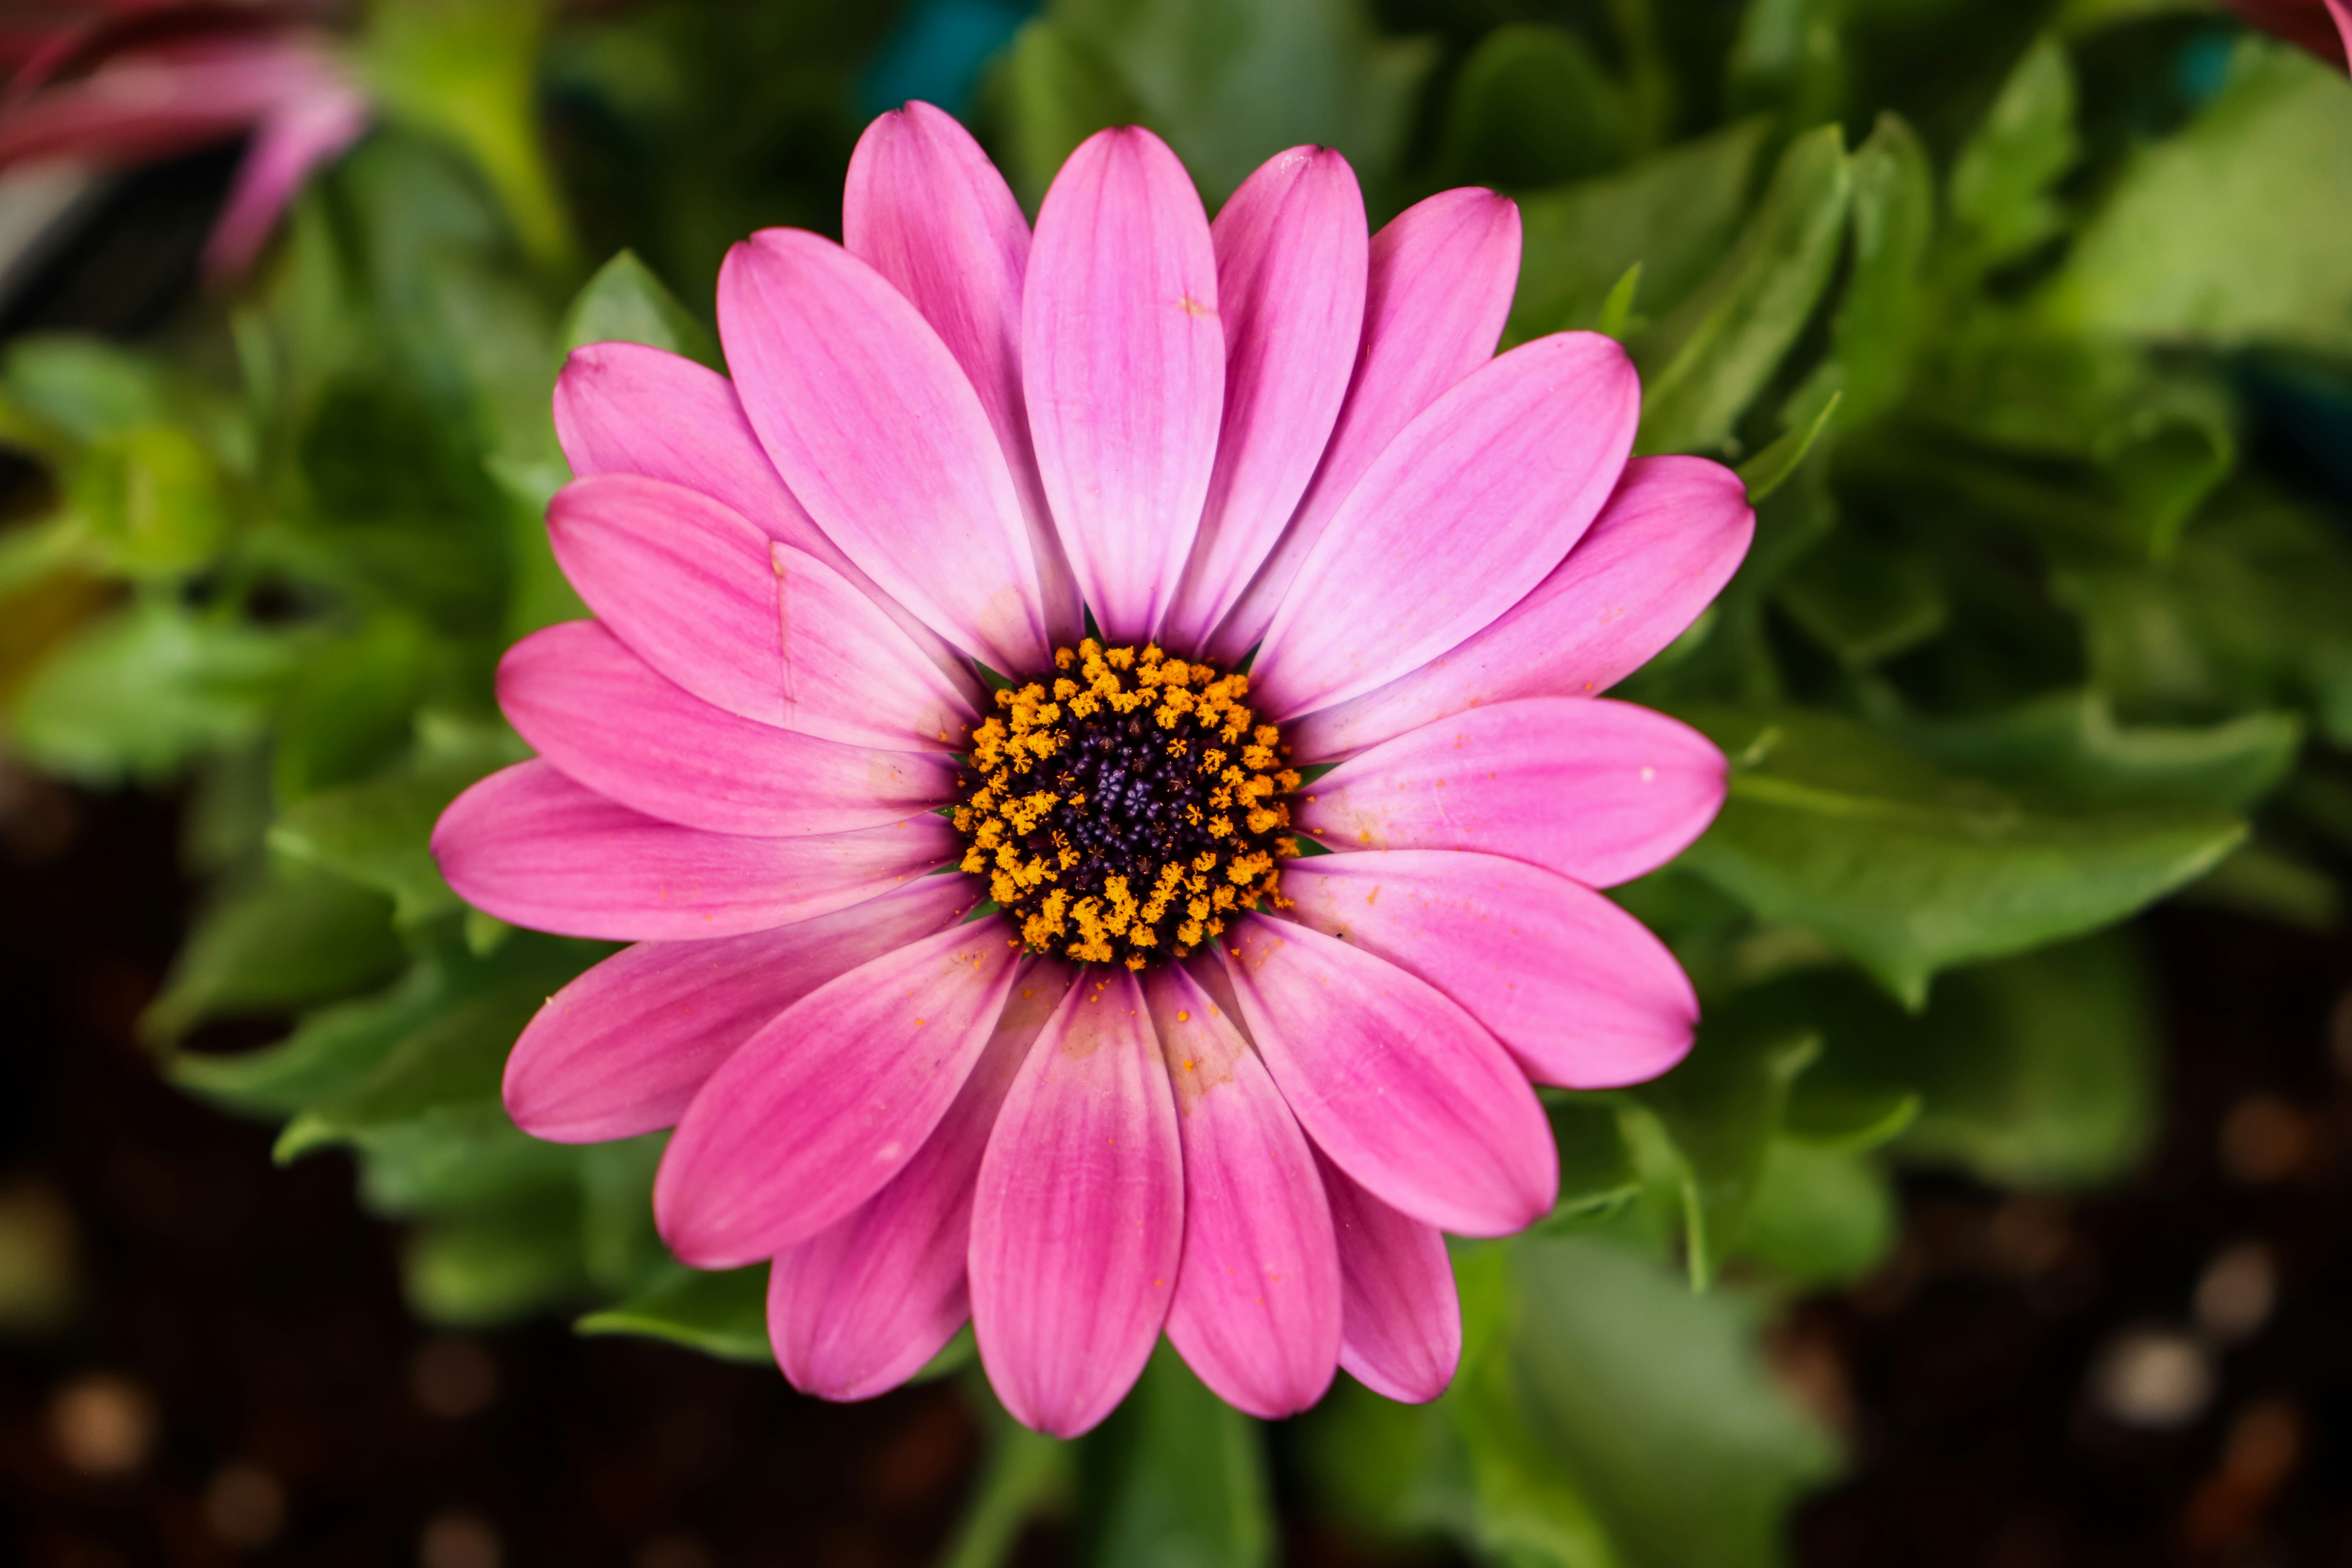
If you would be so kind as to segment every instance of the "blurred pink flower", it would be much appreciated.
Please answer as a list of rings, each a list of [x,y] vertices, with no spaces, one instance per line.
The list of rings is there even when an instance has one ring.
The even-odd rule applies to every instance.
[[[2347,65],[2347,53],[2352,51],[2352,0],[2224,0],[2230,8],[2248,23],[2285,39],[2344,69]]]
[[[248,134],[252,140],[205,247],[203,266],[215,282],[238,276],[250,265],[309,174],[357,141],[370,121],[370,101],[308,11],[269,5],[192,3],[188,0],[85,0],[34,13],[29,23],[0,29],[0,53],[22,61],[0,102],[0,166],[50,157],[109,165],[148,161]]]
[[[1689,626],[1742,559],[1754,522],[1737,476],[1696,458],[1628,458],[1640,410],[1634,367],[1610,338],[1562,332],[1494,356],[1519,268],[1518,211],[1492,191],[1445,191],[1370,236],[1355,175],[1338,153],[1303,146],[1269,160],[1209,223],[1186,170],[1149,132],[1104,131],[1071,155],[1031,229],[998,171],[952,118],[918,103],[871,126],[848,171],[843,244],[784,228],[738,244],[720,274],[718,320],[734,381],[657,349],[610,342],[579,350],[559,380],[554,419],[574,473],[548,518],[556,558],[597,618],[543,629],[508,652],[499,701],[540,757],[484,779],[447,808],[434,836],[442,873],[474,906],[520,925],[635,943],[551,998],[509,1058],[505,1101],[526,1131],[572,1142],[675,1129],[654,1190],[661,1233],[688,1263],[721,1269],[770,1259],[772,1345],[795,1386],[836,1400],[877,1395],[912,1376],[970,1317],[988,1376],[1020,1421],[1065,1436],[1093,1427],[1130,1387],[1162,1330],[1209,1387],[1269,1418],[1313,1405],[1340,1366],[1392,1398],[1431,1399],[1454,1375],[1461,1329],[1444,1232],[1499,1237],[1543,1216],[1556,1199],[1558,1152],[1532,1081],[1592,1089],[1650,1079],[1689,1049],[1697,1001],[1666,947],[1598,890],[1658,867],[1702,832],[1724,798],[1724,757],[1683,723],[1599,695]],[[992,697],[976,665],[1013,678]]]

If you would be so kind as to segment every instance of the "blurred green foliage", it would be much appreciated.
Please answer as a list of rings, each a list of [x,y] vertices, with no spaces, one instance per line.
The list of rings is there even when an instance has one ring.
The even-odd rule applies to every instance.
[[[1520,197],[1527,248],[1507,340],[1594,327],[1625,339],[1645,380],[1642,447],[1737,462],[1759,503],[1755,549],[1719,604],[1622,692],[1700,724],[1733,760],[1730,801],[1699,845],[1618,896],[1675,946],[1706,1006],[1690,1061],[1638,1089],[1549,1097],[1564,1170],[1559,1208],[1526,1237],[1460,1249],[1468,1349],[1452,1392],[1414,1410],[1342,1384],[1320,1410],[1276,1436],[1217,1403],[1164,1351],[1114,1420],[1071,1449],[1003,1422],[948,1562],[997,1563],[1032,1512],[1061,1511],[1087,1562],[1234,1564],[1276,1558],[1268,1442],[1288,1446],[1313,1507],[1371,1535],[1444,1534],[1484,1562],[1569,1568],[1728,1568],[1778,1561],[1786,1510],[1837,1469],[1838,1443],[1768,1372],[1758,1331],[1781,1300],[1866,1275],[1894,1244],[1894,1171],[1927,1163],[2021,1187],[2077,1187],[2125,1172],[2151,1136],[2159,1048],[2133,914],[2180,891],[2286,921],[2332,920],[2352,835],[2352,539],[2309,468],[2247,455],[2252,400],[2282,387],[2352,405],[2352,87],[2192,4],[1930,0],[1634,0],[1450,6],[1438,0],[1051,0],[982,68],[973,121],[1033,207],[1064,154],[1100,124],[1140,119],[1184,155],[1213,206],[1265,155],[1310,139],[1349,155],[1378,221],[1444,184],[1487,182]],[[0,356],[0,437],[48,472],[55,506],[0,533],[0,687],[12,752],[89,786],[189,784],[188,864],[210,892],[148,1031],[176,1082],[230,1110],[282,1122],[281,1158],[349,1146],[372,1208],[407,1224],[415,1309],[456,1323],[576,1309],[584,1331],[645,1333],[746,1362],[764,1357],[762,1272],[698,1276],[666,1258],[647,1212],[659,1137],[583,1150],[524,1138],[499,1109],[504,1052],[541,999],[609,949],[515,931],[462,908],[426,851],[435,816],[467,783],[525,753],[491,701],[494,661],[516,635],[583,612],[551,561],[541,514],[566,474],[548,418],[551,381],[568,347],[622,337],[719,363],[706,301],[725,245],[765,223],[834,228],[866,62],[920,14],[818,5],[654,3],[566,20],[537,6],[426,0],[379,8],[359,47],[385,123],[305,196],[261,276],[146,346],[22,338]],[[212,1020],[290,1017],[282,1043],[240,1057],[185,1047]],[[2201,99],[2187,64],[2227,55],[2219,91]]]

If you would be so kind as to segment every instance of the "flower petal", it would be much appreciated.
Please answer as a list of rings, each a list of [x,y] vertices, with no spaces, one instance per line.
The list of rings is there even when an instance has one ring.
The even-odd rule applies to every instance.
[[[317,88],[279,106],[259,122],[205,245],[203,262],[207,279],[219,282],[234,279],[248,268],[313,170],[337,157],[365,132],[372,107],[365,94],[332,78]]]
[[[770,1336],[781,1368],[796,1389],[832,1400],[865,1399],[889,1391],[922,1369],[970,1316],[966,1272],[974,1181],[999,1109],[1032,1044],[1070,984],[1071,972],[1060,965],[1038,965],[1020,975],[982,1056],[939,1126],[907,1166],[859,1209],[824,1232],[777,1256],[770,1277]]]
[[[1618,1087],[1655,1078],[1686,1055],[1699,1012],[1695,992],[1671,952],[1632,915],[1591,889],[1541,868],[1495,856],[1426,850],[1297,858],[1286,865],[1282,887],[1299,921],[1374,954],[1437,987],[1487,1027],[1536,1081],[1584,1089]]]
[[[1385,686],[1302,718],[1288,734],[1297,758],[1307,763],[1333,759],[1468,709],[1527,696],[1593,696],[1638,668],[1684,632],[1722,589],[1747,553],[1755,521],[1738,476],[1718,464],[1697,458],[1670,456],[1632,458],[1615,492],[1589,531],[1543,583],[1500,617],[1448,652]]]
[[[1268,629],[1253,668],[1253,704],[1277,721],[1347,699],[1404,674],[1490,623],[1542,581],[1568,552],[1607,500],[1625,465],[1638,417],[1639,381],[1622,346],[1601,334],[1580,331],[1539,339],[1492,361],[1438,398],[1374,460],[1301,566],[1297,579]]]
[[[703,701],[660,676],[596,621],[578,621],[546,627],[511,647],[499,667],[499,700],[509,720],[528,742],[569,776],[625,805],[667,821],[721,833],[775,836],[834,833],[904,819],[953,798],[956,767],[946,756],[847,746],[736,716]]]
[[[656,671],[706,702],[745,718],[846,743],[882,744],[900,750],[947,750],[980,711],[973,682],[950,679],[862,592],[811,555],[768,539],[727,506],[688,488],[637,476],[617,474],[576,480],[556,495],[548,518],[558,563],[602,622]]]
[[[629,1137],[674,1124],[711,1072],[756,1032],[803,996],[837,975],[958,921],[982,893],[971,878],[925,877],[848,909],[782,927],[713,941],[638,943],[593,967],[551,997],[526,1027],[507,1061],[504,1102],[515,1123],[535,1137],[560,1142],[593,1142]]]
[[[1145,989],[1177,1106],[1184,1184],[1184,1235],[1181,1268],[1166,1327],[1171,1341],[1200,1378],[1224,1401],[1261,1419],[1280,1418],[1313,1405],[1327,1390],[1338,1363],[1341,1321],[1340,1276],[1329,1211],[1307,1142],[1234,1019],[1181,966],[1168,966],[1150,974]]]
[[[950,824],[931,813],[856,832],[786,838],[725,835],[677,826],[633,811],[570,779],[548,763],[535,760],[507,768],[471,786],[446,810],[435,829],[431,847],[445,879],[469,904],[516,925],[574,936],[623,941],[719,938],[791,923],[865,901],[950,860],[961,847]]]
[[[1493,355],[1506,321],[1519,272],[1521,227],[1516,203],[1489,190],[1465,188],[1440,193],[1410,208],[1383,227],[1370,242],[1362,332],[1351,384],[1314,480],[1276,547],[1214,636],[1210,651],[1230,664],[1262,641],[1304,560],[1374,459],[1418,414]]]
[[[1464,1235],[1497,1236],[1517,1231],[1550,1208],[1558,1185],[1557,1152],[1548,1122],[1528,1082],[1503,1047],[1463,1009],[1427,984],[1371,955],[1305,927],[1252,914],[1229,933],[1220,953],[1254,1043],[1302,1127],[1332,1161],[1385,1201],[1428,1223]]]
[[[1042,203],[1024,292],[1022,331],[1025,398],[1041,478],[1083,598],[1112,642],[1140,642],[1154,635],[1172,598],[1195,534],[1215,458],[1224,388],[1224,337],[1219,323],[1216,264],[1206,217],[1191,178],[1168,147],[1148,131],[1129,127],[1098,132],[1069,156]]]
[[[1039,574],[1048,632],[1055,646],[1075,646],[1082,632],[1076,589],[1045,503],[1032,447],[1021,377],[1021,300],[1031,237],[1028,224],[1008,185],[974,139],[951,115],[917,100],[878,116],[862,137],[849,164],[843,213],[844,247],[896,287],[935,330],[975,389],[1012,471]]]
[[[1469,710],[1361,752],[1318,780],[1297,811],[1298,826],[1336,849],[1445,849],[1479,851],[1542,865],[1591,887],[1611,887],[1657,868],[1692,843],[1712,820],[1725,798],[1726,762],[1713,743],[1687,725],[1653,710],[1609,699],[1532,698]]]
[[[858,1207],[908,1164],[941,1121],[989,1041],[1017,970],[1018,943],[1007,942],[1008,922],[1000,917],[962,924],[877,958],[826,983],[776,1016],[713,1073],[680,1121],[656,1173],[653,1204],[661,1236],[680,1258],[698,1268],[738,1268],[774,1255],[823,1232]]]
[[[1317,1152],[1336,1231],[1343,1283],[1343,1328],[1340,1363],[1360,1384],[1386,1397],[1412,1405],[1431,1401],[1446,1391],[1458,1364],[1463,1342],[1458,1296],[1451,1262],[1440,1231],[1384,1204]]]
[[[1212,226],[1225,352],[1225,395],[1214,468],[1195,543],[1160,640],[1181,653],[1201,650],[1282,534],[1320,460],[1345,396],[1362,334],[1368,240],[1361,193],[1345,157],[1330,148],[1301,147],[1278,154],[1255,172],[1227,201]]]
[[[1039,585],[1012,475],[971,384],[915,307],[871,268],[824,237],[795,229],[768,229],[732,248],[722,268],[718,296],[720,331],[747,416],[780,474],[827,535],[887,593],[950,641],[1003,672],[1041,668],[1047,656]]]
[[[1088,1431],[1114,1408],[1140,1373],[1165,1320],[1177,1279],[1183,1233],[1183,1184],[1173,1099],[1138,980],[1124,970],[1097,968],[1073,985],[1017,1074],[980,1166],[969,1262],[973,1319],[982,1363],[1006,1410],[1025,1426],[1065,1438]]]

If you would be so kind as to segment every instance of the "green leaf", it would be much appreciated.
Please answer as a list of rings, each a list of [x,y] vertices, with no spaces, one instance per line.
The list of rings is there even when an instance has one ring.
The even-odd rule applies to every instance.
[[[203,753],[247,743],[263,731],[283,690],[299,669],[307,642],[300,636],[199,615],[166,599],[150,599],[77,631],[40,666],[15,700],[11,746],[33,765],[94,785],[163,782]]]
[[[937,1560],[940,1568],[998,1568],[1011,1556],[1029,1519],[1061,1501],[1072,1484],[1071,1446],[1020,1426],[1004,1414],[982,1378],[971,1378],[966,1385],[975,1390],[971,1402],[984,1410],[990,1449],[950,1537]]]
[[[1930,563],[1916,554],[1881,542],[1849,528],[1836,531],[1825,547],[1808,558],[1779,589],[1776,600],[1794,622],[1849,669],[1865,669],[1936,637],[1950,621],[1950,606]]]
[[[1784,153],[1760,205],[1731,250],[1694,294],[1634,340],[1631,350],[1643,372],[1644,395],[1640,449],[1652,452],[1719,449],[1731,440],[1735,423],[1771,376],[1812,311],[1838,259],[1852,187],[1851,166],[1839,128],[1831,124],[1798,138]]]
[[[226,542],[234,525],[231,504],[215,461],[194,436],[180,426],[160,422],[139,425],[96,437],[71,469],[68,500],[87,523],[89,539],[111,568],[138,578],[190,573],[210,563]]]
[[[1276,1532],[1265,1456],[1256,1424],[1207,1390],[1163,1339],[1132,1393],[1079,1452],[1085,1498],[1101,1510],[1086,1528],[1087,1561],[1110,1568],[1250,1568],[1275,1561]]]
[[[1930,310],[1925,267],[1935,229],[1935,189],[1925,150],[1909,126],[1893,113],[1881,113],[1875,128],[1853,156],[1852,259],[1834,321],[1831,354],[1791,399],[1792,411],[1822,406],[1842,396],[1847,427],[1864,426],[1893,405],[1908,382]]]
[[[1670,1072],[1632,1092],[1633,1097],[1655,1113],[1676,1158],[1687,1265],[1694,1289],[1706,1289],[1740,1237],[1768,1144],[1780,1124],[1790,1085],[1814,1058],[1821,1046],[1812,1031],[1754,1024],[1718,1009],[1704,1022],[1690,1056]]]
[[[1088,135],[1108,126],[1141,121],[1145,115],[1110,65],[1069,29],[1042,17],[1024,25],[986,89],[1003,145],[999,157],[1010,183],[1033,215],[1063,163]]]
[[[410,1308],[426,1321],[466,1327],[496,1325],[582,1294],[589,1288],[578,1245],[577,1196],[563,1189],[552,1189],[523,1201],[425,1223],[412,1232],[404,1258],[404,1281]]]
[[[1960,151],[1951,174],[1948,199],[1957,241],[1954,252],[1970,274],[2016,259],[2054,237],[2064,225],[2063,214],[2051,191],[2076,163],[2080,150],[2074,129],[2075,89],[2074,71],[2063,47],[2052,38],[2039,40],[2016,65],[1985,119]]]
[[[407,929],[460,908],[460,901],[444,880],[431,852],[430,835],[442,812],[459,793],[510,757],[475,755],[435,763],[412,774],[352,785],[308,799],[288,809],[269,835],[272,848],[392,896],[395,924]]]
[[[2067,813],[2032,808],[2017,795],[1983,784],[1949,778],[1853,721],[1793,709],[1764,717],[1721,709],[1685,709],[1683,715],[1716,739],[1737,762],[1724,810],[1685,861],[1764,917],[1806,928],[1853,957],[1908,1006],[1919,1006],[1937,971],[2082,933],[2119,920],[2207,870],[2243,837],[2244,824],[2229,815],[2176,808]]]
[[[1748,0],[1727,65],[1734,112],[1777,109],[1793,123],[1812,124],[1843,117],[1851,71],[1841,30],[1846,0]]]
[[[1486,35],[1463,64],[1454,81],[1438,158],[1446,184],[1483,183],[1515,191],[1599,174],[1625,163],[1631,153],[1632,135],[1624,93],[1580,37],[1556,26],[1522,23],[1506,25]]]
[[[208,1018],[287,1012],[336,997],[388,978],[399,966],[402,952],[390,926],[388,903],[380,895],[332,876],[299,867],[279,867],[236,884],[216,897],[197,922],[174,963],[165,988],[141,1021],[143,1034],[167,1043]]]
[[[1682,300],[1706,276],[1735,236],[1769,122],[1755,119],[1644,159],[1622,173],[1526,196],[1520,200],[1523,242],[1520,282],[1503,342],[1507,346],[1559,330],[1592,325],[1604,319],[1608,302],[1632,268],[1641,267],[1643,294],[1654,310],[1669,308]]]
[[[2342,259],[2352,253],[2352,162],[2326,153],[2352,144],[2352,110],[2340,72],[2292,48],[2249,37],[2241,46],[2225,90],[2181,133],[2142,148],[2089,223],[2039,303],[2042,316],[2063,331],[2125,333],[2147,339],[2225,347],[2261,342],[2296,345],[2339,355],[2352,350],[2352,274]]]
[[[307,660],[290,686],[279,719],[272,776],[278,799],[292,802],[371,773],[392,758],[410,735],[413,711],[437,659],[444,656],[427,628],[405,614],[385,613],[371,617],[355,634],[326,644]]]
[[[1833,390],[1809,423],[1789,430],[1738,468],[1750,504],[1758,504],[1780,486],[1804,460],[1836,414],[1843,395]]]
[[[725,370],[717,344],[708,330],[631,250],[623,249],[603,266],[576,297],[559,332],[559,343],[567,352],[599,342],[623,342],[654,346],[697,361],[714,370]]]
[[[1895,1197],[1885,1176],[1869,1158],[1806,1142],[1776,1137],[1765,1152],[1740,1249],[1805,1288],[1843,1286],[1870,1272],[1891,1252],[1900,1229]]]
[[[1417,95],[1438,53],[1433,40],[1382,38],[1362,0],[1051,0],[1046,18],[1108,67],[1143,112],[1141,121],[1164,136],[1213,204],[1231,192],[1263,161],[1287,147],[1313,142],[1339,149],[1368,183],[1384,179],[1401,152]]]
[[[1539,1234],[1559,1234],[1600,1225],[1615,1216],[1640,1195],[1640,1183],[1612,1107],[1606,1102],[1549,1090],[1546,1107],[1559,1153],[1559,1195],[1549,1215],[1536,1223]]]
[[[575,1321],[575,1331],[584,1335],[626,1335],[663,1340],[730,1361],[772,1365],[774,1359],[767,1327],[768,1269],[756,1267],[722,1272],[707,1272],[677,1268],[644,1290],[614,1306],[586,1315]]]
[[[496,1100],[478,1100],[438,1108],[411,1119],[352,1131],[348,1135],[359,1159],[362,1200],[371,1212],[389,1218],[447,1218],[473,1209],[507,1206],[539,1196],[560,1200],[580,1193],[579,1172],[587,1151],[538,1141],[515,1127]],[[571,1242],[579,1248],[583,1235],[575,1233]]]

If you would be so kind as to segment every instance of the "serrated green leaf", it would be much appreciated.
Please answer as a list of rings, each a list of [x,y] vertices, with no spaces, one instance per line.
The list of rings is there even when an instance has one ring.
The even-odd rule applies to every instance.
[[[1864,426],[1894,404],[1911,378],[1914,360],[1930,321],[1927,264],[1935,231],[1935,189],[1925,150],[1907,124],[1891,113],[1882,113],[1871,135],[1853,152],[1851,266],[1838,303],[1830,355],[1790,399],[1791,416],[1801,426],[1804,411],[1842,397],[1843,423],[1850,428]]]
[[[290,803],[364,775],[388,762],[410,735],[413,711],[437,662],[447,657],[425,626],[406,615],[385,613],[371,617],[355,634],[320,646],[291,682],[279,714],[272,773],[278,798]]]
[[[390,925],[388,900],[338,878],[299,867],[279,867],[228,888],[202,914],[175,961],[167,985],[142,1019],[142,1032],[166,1043],[209,1018],[282,1013],[322,1002],[383,981],[398,970],[403,953]]]
[[[615,1305],[586,1315],[575,1321],[575,1331],[584,1335],[626,1335],[663,1340],[732,1362],[773,1364],[767,1326],[768,1269],[754,1268],[713,1273],[678,1268],[650,1287]]]
[[[492,752],[435,762],[410,774],[351,785],[305,800],[287,809],[269,834],[272,848],[389,895],[394,900],[395,924],[407,929],[460,909],[460,901],[443,879],[431,852],[431,832],[443,810],[467,787],[511,758]]]
[[[2226,814],[2174,808],[2065,813],[2031,808],[2018,796],[1990,785],[1949,778],[1851,720],[1791,710],[1763,716],[1720,709],[1682,710],[1735,757],[1754,754],[1754,764],[1734,770],[1724,811],[1685,861],[1765,917],[1809,929],[1856,960],[1908,1006],[1922,1005],[1932,975],[1955,964],[2013,952],[2110,924],[2205,872],[2244,837],[2244,824]]]
[[[1649,452],[1717,450],[1730,440],[1736,421],[1768,382],[1809,318],[1837,262],[1852,187],[1851,166],[1839,128],[1831,124],[1799,137],[1784,153],[1759,208],[1730,251],[1695,293],[1633,341],[1631,350],[1643,373],[1644,399],[1639,449]]]
[[[1821,550],[1807,559],[1779,589],[1776,600],[1793,621],[1849,669],[1865,669],[1929,640],[1944,630],[1950,618],[1950,606],[1928,561],[1849,530],[1842,530]]]
[[[560,345],[567,352],[598,342],[620,342],[645,344],[679,354],[724,372],[718,346],[708,329],[677,300],[657,276],[631,251],[624,248],[604,265],[576,296],[559,331]]]
[[[2055,236],[2063,226],[2063,214],[2052,192],[2058,181],[2074,167],[2080,152],[2074,123],[2076,93],[2073,67],[2063,46],[2046,37],[2037,42],[2016,65],[1984,120],[1961,150],[1952,172],[1948,200],[1958,241],[1954,252],[1970,274],[2016,259]]]

